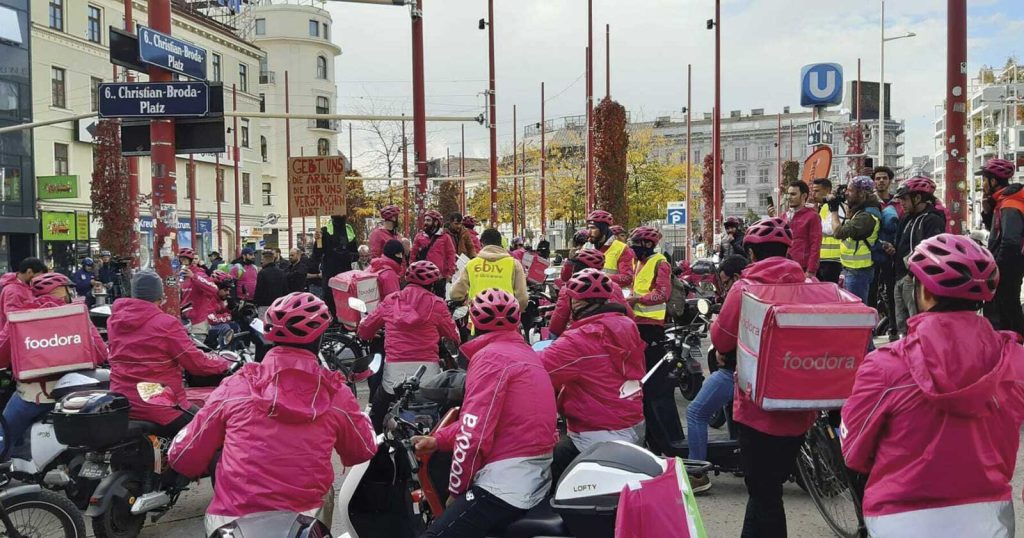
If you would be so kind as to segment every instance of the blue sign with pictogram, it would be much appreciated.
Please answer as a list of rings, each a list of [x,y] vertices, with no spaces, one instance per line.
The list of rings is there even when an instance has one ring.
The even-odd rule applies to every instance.
[[[801,69],[801,105],[805,107],[823,107],[841,104],[843,96],[843,73],[842,66],[836,63],[808,64]]]
[[[666,223],[670,225],[686,225],[686,211],[685,202],[669,202],[667,210]]]
[[[139,58],[143,63],[153,65],[177,73],[201,80],[206,79],[206,63],[207,51],[196,45],[140,25],[138,42],[139,52]]]

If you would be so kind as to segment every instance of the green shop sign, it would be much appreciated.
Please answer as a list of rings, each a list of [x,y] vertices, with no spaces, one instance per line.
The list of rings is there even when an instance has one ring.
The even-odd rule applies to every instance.
[[[42,200],[71,198],[78,198],[78,177],[75,175],[57,175],[55,176],[37,176],[38,190],[38,198]]]
[[[44,211],[41,213],[42,235],[43,241],[75,241],[76,237],[76,217],[75,213],[56,212]]]

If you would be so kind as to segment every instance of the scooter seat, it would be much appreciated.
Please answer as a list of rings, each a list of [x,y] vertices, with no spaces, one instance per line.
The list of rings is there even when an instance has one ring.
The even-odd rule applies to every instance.
[[[130,437],[134,437],[152,434],[162,428],[162,426],[154,422],[135,420],[131,420],[128,425],[127,436]]]
[[[529,511],[521,518],[510,524],[498,538],[533,538],[539,536],[570,536],[569,531],[562,518],[553,512],[548,499],[545,500]]]

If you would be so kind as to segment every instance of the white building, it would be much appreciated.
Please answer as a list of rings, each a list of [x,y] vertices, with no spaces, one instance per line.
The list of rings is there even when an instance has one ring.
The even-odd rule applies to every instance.
[[[232,85],[237,89],[237,111],[284,111],[284,70],[289,70],[293,112],[333,112],[336,100],[332,66],[341,49],[330,42],[331,15],[312,0],[279,3],[269,0],[243,3],[242,13],[232,13],[212,2],[199,9],[192,3],[173,0],[172,35],[207,50],[207,80],[224,82],[225,110],[232,111]],[[287,215],[284,120],[238,119],[238,133],[233,132],[233,118],[225,118],[228,151],[218,157],[224,184],[220,203],[216,200],[218,155],[196,155],[195,204],[201,239],[196,247],[201,254],[215,248],[228,256],[243,245],[289,247],[286,218],[274,222],[273,215]],[[123,0],[32,0],[32,94],[34,121],[50,120],[97,110],[97,84],[112,81],[113,67],[109,60],[108,26],[123,28]],[[40,200],[38,205],[43,217],[43,255],[50,257],[69,251],[63,235],[48,232],[47,215],[89,211],[94,146],[88,128],[95,119],[38,128],[33,131],[36,176],[71,176],[77,184],[78,197]],[[337,130],[332,123],[291,120],[292,155],[337,152]],[[188,156],[180,154],[176,165],[179,221],[189,221]],[[151,190],[150,158],[139,157],[140,194],[147,195]],[[147,2],[134,0],[133,15],[137,24],[147,24]],[[146,206],[142,207],[143,264],[147,261],[148,224]],[[237,164],[240,226],[235,226],[235,177]],[[237,133],[240,150],[240,163],[234,163],[231,146]],[[95,246],[97,222],[91,222],[89,234]],[[187,233],[179,234],[179,244],[191,243]],[[147,75],[135,72],[137,81],[147,81]],[[119,80],[123,80],[123,69],[118,67]],[[222,218],[216,219],[219,204]]]

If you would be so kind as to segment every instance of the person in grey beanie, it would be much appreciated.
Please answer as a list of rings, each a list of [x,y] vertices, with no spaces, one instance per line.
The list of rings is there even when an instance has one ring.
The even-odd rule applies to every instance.
[[[164,297],[163,282],[157,273],[151,270],[142,270],[133,275],[131,283],[131,297],[142,301],[153,302],[163,301]]]

